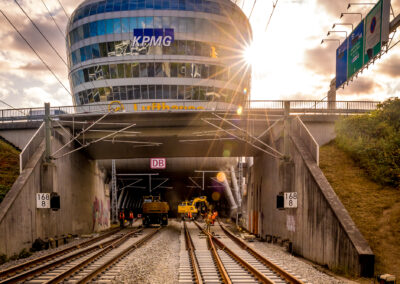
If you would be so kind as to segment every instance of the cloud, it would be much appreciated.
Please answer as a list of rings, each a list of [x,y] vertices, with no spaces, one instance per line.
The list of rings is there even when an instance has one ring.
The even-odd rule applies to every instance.
[[[381,64],[378,70],[378,72],[380,72],[393,78],[397,78],[400,77],[400,55],[392,55],[390,58],[390,60],[385,60],[385,62],[381,62],[380,64]]]
[[[326,12],[334,16],[339,16],[341,12],[342,12],[347,8],[347,4],[345,1],[325,0],[317,0],[317,5],[322,7]]]
[[[335,73],[336,51],[337,46],[336,42],[326,42],[324,44],[311,49],[307,49],[304,53],[304,61],[305,67],[315,73],[320,75],[327,76]]]
[[[383,89],[382,85],[374,81],[373,82],[373,78],[367,78],[363,77],[365,78],[356,78],[347,86],[343,89],[338,90],[338,92],[342,95],[358,95],[373,94],[374,92],[378,92],[383,90]]]
[[[28,71],[45,71],[49,70],[42,64],[36,63],[28,63],[26,64],[21,66],[17,69]]]

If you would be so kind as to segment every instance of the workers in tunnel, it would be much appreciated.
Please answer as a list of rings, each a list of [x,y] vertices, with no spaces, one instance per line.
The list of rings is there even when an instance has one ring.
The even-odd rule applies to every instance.
[[[214,225],[214,223],[218,215],[218,212],[215,210],[213,210],[211,217],[211,224]]]
[[[119,219],[121,229],[123,227],[124,227],[125,216],[124,211],[120,211],[119,214]]]
[[[132,213],[132,209],[129,213],[128,219],[129,221],[130,226],[132,227],[134,216],[133,211]]]

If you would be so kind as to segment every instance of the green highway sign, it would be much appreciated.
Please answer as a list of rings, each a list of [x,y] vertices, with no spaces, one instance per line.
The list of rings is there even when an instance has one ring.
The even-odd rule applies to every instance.
[[[350,35],[348,39],[348,72],[347,79],[351,78],[356,72],[362,68],[363,64],[364,39],[363,34],[364,36],[364,19],[359,24],[353,31]]]
[[[390,5],[390,1],[386,0],[379,0],[374,7],[367,15],[365,19],[365,43],[364,60],[364,64],[366,64],[372,59],[380,53],[382,47],[382,43],[387,43],[388,39],[388,32],[389,26],[385,23],[389,22]]]

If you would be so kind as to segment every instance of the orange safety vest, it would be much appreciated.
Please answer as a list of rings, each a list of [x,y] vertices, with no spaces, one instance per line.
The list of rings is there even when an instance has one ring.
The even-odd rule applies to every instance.
[[[124,219],[125,219],[124,213],[122,212],[120,212],[119,217],[119,219],[123,220]]]
[[[132,212],[129,213],[129,218],[132,219],[134,218],[134,216]]]

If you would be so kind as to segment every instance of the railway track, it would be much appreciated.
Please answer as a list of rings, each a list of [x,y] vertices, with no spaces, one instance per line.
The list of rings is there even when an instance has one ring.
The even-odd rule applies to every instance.
[[[189,223],[184,223],[184,241],[186,252],[181,249],[181,262],[179,279],[179,283],[238,283],[242,284],[249,283],[284,283],[303,284],[304,282],[288,271],[279,267],[261,255],[231,233],[222,226],[213,226],[211,232],[206,232],[197,222]]]
[[[40,265],[44,263],[55,259],[61,256],[65,255],[82,248],[88,247],[102,240],[110,237],[120,231],[122,229],[118,228],[101,235],[97,237],[92,238],[88,240],[73,246],[62,249],[52,253],[41,256],[5,269],[0,271],[0,281],[22,272],[28,270],[33,267]]]
[[[124,257],[143,244],[158,232],[161,228],[137,229],[127,229],[117,232],[105,240],[89,247],[68,253],[55,259],[42,262],[38,265],[1,280],[0,283],[87,283],[92,281],[100,276],[106,279],[112,277],[107,273],[103,273],[116,264]]]

